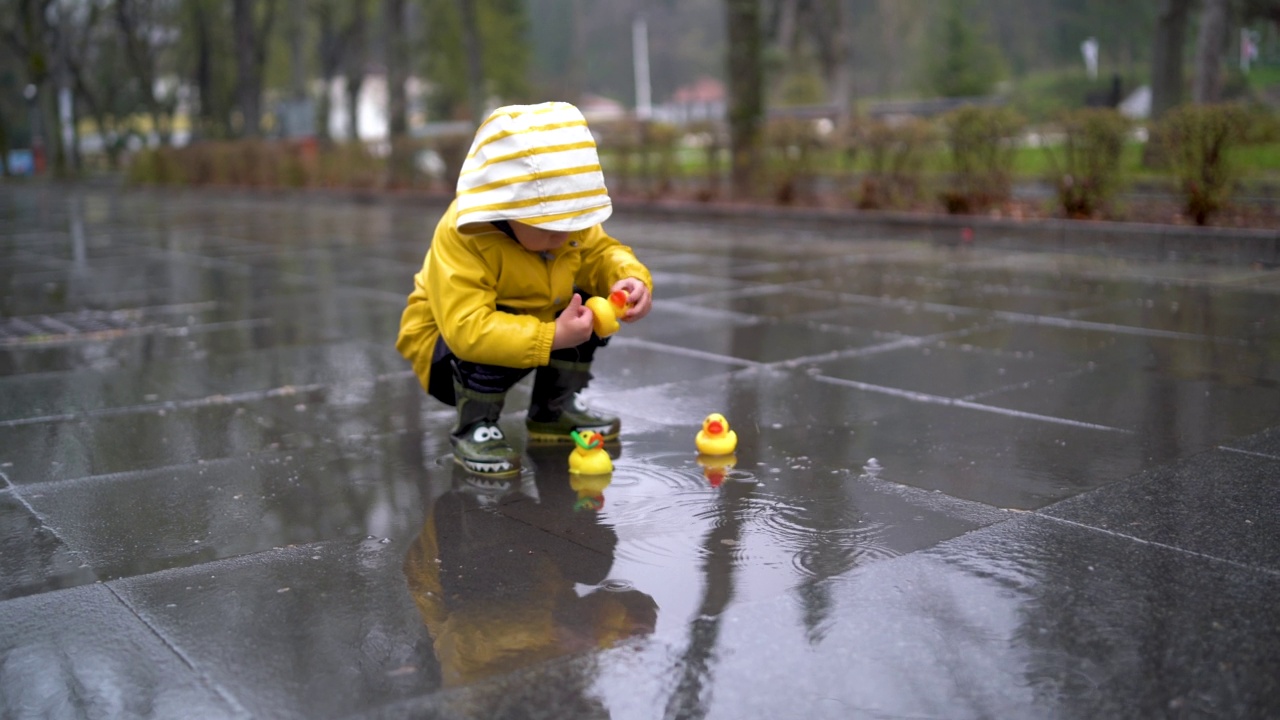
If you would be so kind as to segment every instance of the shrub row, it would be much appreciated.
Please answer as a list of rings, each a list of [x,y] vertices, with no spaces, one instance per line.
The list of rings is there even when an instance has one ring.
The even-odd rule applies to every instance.
[[[452,138],[440,138],[429,143],[410,141],[383,148],[378,152],[361,143],[334,144],[292,143],[247,140],[239,141],[204,141],[179,148],[165,147],[148,149],[134,154],[125,173],[130,182],[145,185],[171,185],[367,189],[452,187],[444,178],[456,176],[470,139],[463,144]]]
[[[1016,157],[1027,127],[1023,116],[1006,107],[962,107],[936,120],[858,120],[843,127],[795,118],[771,120],[761,133],[762,163],[756,195],[781,204],[809,202],[825,192],[862,209],[907,209],[940,207],[954,214],[986,213],[1010,202]],[[376,154],[360,144],[322,146],[248,141],[198,143],[182,148],[154,149],[134,155],[127,175],[135,183],[296,187],[429,188],[449,192],[471,140],[461,136],[399,143]],[[1231,159],[1243,144],[1280,142],[1280,119],[1272,112],[1223,105],[1178,107],[1152,128],[1149,149],[1162,160],[1182,196],[1186,215],[1202,225],[1225,207],[1241,176]],[[728,143],[723,127],[709,122],[682,128],[662,123],[621,122],[594,125],[611,186],[618,194],[659,198],[681,190],[706,201],[723,195]],[[1134,128],[1128,120],[1110,109],[1084,109],[1061,113],[1043,145],[1058,212],[1070,218],[1113,217],[1119,211],[1115,203],[1125,185],[1122,158]]]

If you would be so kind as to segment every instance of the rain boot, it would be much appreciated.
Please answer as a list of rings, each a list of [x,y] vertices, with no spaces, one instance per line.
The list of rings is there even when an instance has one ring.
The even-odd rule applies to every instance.
[[[578,403],[577,393],[586,387],[590,380],[590,363],[581,363],[552,359],[548,365],[538,369],[535,377],[527,424],[529,439],[534,442],[572,442],[570,431],[582,432],[589,430],[600,433],[606,441],[617,439],[620,429],[619,418],[592,413]]]
[[[457,422],[451,433],[451,439],[455,461],[470,472],[488,476],[506,476],[518,473],[520,466],[520,454],[507,443],[498,422],[505,398],[505,393],[483,393],[466,388],[455,378],[454,383],[457,413]]]

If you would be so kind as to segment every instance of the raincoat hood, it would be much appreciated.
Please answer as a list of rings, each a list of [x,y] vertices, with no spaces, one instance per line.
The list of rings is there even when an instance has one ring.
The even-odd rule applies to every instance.
[[[594,139],[582,114],[574,105],[562,102],[550,102],[534,105],[513,105],[496,109],[477,131],[459,177],[457,188],[457,229],[466,232],[468,226],[500,220],[514,220],[546,230],[576,232],[600,224],[610,216],[612,211]]]

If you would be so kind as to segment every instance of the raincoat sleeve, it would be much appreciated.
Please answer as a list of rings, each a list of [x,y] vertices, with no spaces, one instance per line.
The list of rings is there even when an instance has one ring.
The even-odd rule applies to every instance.
[[[636,257],[631,249],[605,233],[601,225],[597,225],[583,232],[583,260],[574,283],[596,295],[606,295],[615,282],[630,277],[642,280],[652,293],[653,285],[649,271]]]
[[[425,288],[442,337],[454,354],[467,361],[516,368],[535,367],[548,364],[555,331],[554,323],[541,321],[537,317],[497,311],[497,287],[498,268],[494,268],[478,246],[455,233],[444,233],[433,243],[426,269]],[[500,262],[500,255],[495,254],[494,262]]]

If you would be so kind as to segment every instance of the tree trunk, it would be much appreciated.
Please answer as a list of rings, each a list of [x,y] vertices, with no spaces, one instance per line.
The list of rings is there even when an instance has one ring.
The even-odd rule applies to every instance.
[[[820,57],[822,61],[824,78],[827,84],[829,102],[836,107],[838,124],[843,128],[850,114],[851,86],[851,69],[849,65],[846,13],[846,8],[842,0],[823,0],[822,12],[817,13],[818,21],[814,31],[820,37],[822,50]]]
[[[478,124],[484,120],[485,93],[481,43],[475,9],[474,0],[456,0],[461,14],[464,45],[466,54],[468,75],[468,94],[469,108],[473,123]]]
[[[208,22],[199,3],[192,3],[196,14],[196,55],[195,80],[197,91],[199,108],[198,110],[197,135],[205,135],[210,133],[215,124],[213,84],[212,39],[210,35]]]
[[[360,141],[359,104],[359,99],[364,79],[363,74],[349,69],[346,79],[346,94],[347,112],[349,121],[348,128],[348,139],[353,142]]]
[[[783,52],[785,57],[792,57],[796,44],[796,30],[799,0],[776,0],[776,24],[774,30],[776,34],[774,41],[779,50]]]
[[[69,135],[70,147],[64,150],[69,156],[71,169],[78,174],[83,168],[83,160],[81,150],[81,141],[78,124],[77,104],[75,100],[72,72],[72,25],[66,6],[60,3],[55,8],[57,15],[56,20],[57,26],[55,34],[58,58],[57,71],[59,126],[59,131]],[[67,105],[67,116],[63,118],[61,102],[65,94]],[[69,140],[64,137],[64,143]]]
[[[3,106],[0,106],[0,177],[6,177],[10,175],[8,160],[10,149],[10,138],[8,122],[3,110]]]
[[[323,2],[313,5],[319,32],[318,45],[319,62],[323,88],[318,99],[316,111],[316,137],[323,142],[330,140],[329,121],[331,113],[331,90],[334,79],[337,75],[341,59],[341,45],[333,17],[334,9],[330,3]]]
[[[729,78],[729,104],[728,113],[732,162],[731,180],[734,197],[746,198],[753,192],[759,160],[760,133],[764,112],[761,13],[759,0],[726,0],[727,38],[728,43],[727,74]]]
[[[1227,30],[1228,0],[1204,0],[1196,48],[1195,71],[1192,92],[1193,103],[1202,104],[1214,103],[1220,100],[1222,87],[1222,63],[1225,50]]]
[[[259,137],[261,133],[263,74],[269,45],[270,29],[274,18],[275,0],[266,0],[266,7],[261,27],[255,17],[256,2],[252,0],[233,0],[233,19],[237,73],[236,95],[238,106],[242,115],[242,135],[249,137]]]
[[[155,95],[155,55],[150,45],[149,34],[153,27],[141,18],[138,3],[125,0],[116,0],[116,14],[117,24],[121,34],[129,67],[142,89],[141,96],[145,109],[160,143],[165,145],[169,144],[170,136],[167,127],[167,113]]]
[[[306,0],[289,0],[290,26],[288,30],[290,37],[289,41],[290,59],[290,87],[292,99],[296,101],[301,101],[307,99],[307,70],[305,61],[304,44],[307,40],[305,19],[306,13]]]
[[[348,139],[353,142],[359,141],[359,98],[365,76],[367,43],[366,38],[365,4],[362,0],[353,3],[352,11],[354,14],[348,29],[349,34],[344,37],[343,62],[345,69],[345,88],[348,119]]]
[[[393,144],[407,135],[407,102],[405,85],[408,72],[408,50],[404,26],[405,10],[405,0],[384,0],[384,31],[385,63],[387,76],[388,118],[389,135]]]
[[[586,73],[587,41],[586,20],[584,15],[583,0],[571,0],[570,10],[571,34],[571,43],[568,72],[568,88],[570,99],[575,103],[581,103],[581,96],[586,92]]]
[[[20,32],[10,36],[19,55],[25,57],[28,82],[36,88],[37,92],[32,109],[36,111],[34,121],[38,127],[31,128],[33,151],[38,137],[42,134],[47,162],[51,163],[52,171],[55,177],[64,177],[67,171],[65,150],[63,146],[60,121],[56,103],[56,88],[50,75],[52,64],[47,43],[48,29],[46,19],[51,0],[21,0],[18,11]]]
[[[37,101],[47,155],[47,161],[51,161],[52,170],[55,177],[64,178],[68,173],[67,158],[62,136],[60,116],[57,105],[57,87],[47,76],[40,85]]]
[[[1160,0],[1152,52],[1152,119],[1157,119],[1170,109],[1181,103],[1183,88],[1183,50],[1186,38],[1188,14],[1192,0]]]
[[[408,133],[408,106],[405,87],[408,73],[409,57],[407,38],[405,28],[405,0],[384,0],[385,65],[387,74],[388,124],[390,152],[387,165],[387,181],[389,186],[397,188],[412,185],[413,153],[407,141]]]

